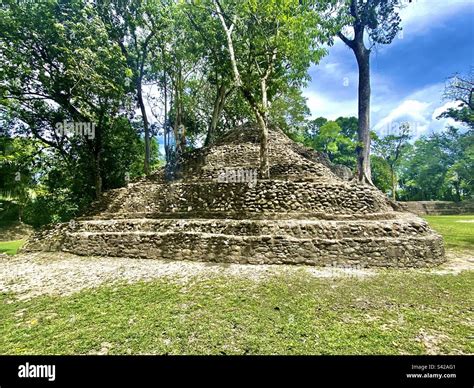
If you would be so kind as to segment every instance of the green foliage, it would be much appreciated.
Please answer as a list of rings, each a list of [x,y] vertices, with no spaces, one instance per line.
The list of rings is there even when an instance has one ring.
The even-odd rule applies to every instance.
[[[121,109],[130,107],[125,80],[132,75],[119,45],[113,38],[93,6],[77,0],[69,2],[35,2],[30,4],[7,1],[0,7],[1,17],[0,48],[3,64],[0,74],[1,85],[0,92],[1,119],[4,126],[3,136],[0,140],[10,151],[0,159],[1,178],[0,189],[12,196],[25,210],[25,221],[37,226],[49,222],[64,221],[77,214],[95,197],[98,190],[117,187],[124,183],[125,172],[129,172],[132,178],[142,174],[142,166],[138,167],[137,158],[143,155],[143,142],[128,118],[121,113]],[[63,121],[88,122],[96,125],[93,137],[58,132],[57,123]]]
[[[358,119],[356,117],[352,116],[350,117],[340,117],[335,120],[337,124],[341,127],[342,133],[344,136],[355,141],[356,141],[357,137],[358,123]]]
[[[357,119],[354,117],[340,117],[334,121],[328,121],[323,116],[309,121],[303,131],[302,135],[303,139],[302,143],[315,149],[323,153],[334,163],[344,165],[351,169],[355,168],[356,161],[355,150],[357,143],[356,139],[357,135]]]
[[[387,135],[381,138],[375,135],[373,139],[373,147],[376,154],[380,156],[394,169],[398,164],[402,157],[404,152],[408,146],[411,137],[409,124],[403,123],[405,124],[400,125],[396,133]]]
[[[281,129],[286,133],[299,133],[303,131],[306,125],[307,118],[310,114],[310,111],[306,104],[306,98],[302,96],[302,93],[300,89],[295,87],[289,87],[279,91],[279,92],[275,97],[269,109],[269,120],[271,124]]]
[[[24,222],[36,228],[47,224],[67,221],[78,214],[91,200],[86,196],[81,198],[70,190],[66,189],[56,189],[50,193],[43,190],[39,193],[38,193],[34,199],[27,203],[24,212]]]
[[[262,104],[265,99],[264,92],[269,101],[273,101],[279,90],[289,87],[301,87],[308,79],[307,71],[311,63],[317,63],[328,51],[321,45],[328,42],[327,36],[335,34],[335,30],[323,22],[324,13],[330,1],[308,2],[301,2],[297,0],[276,1],[258,0],[228,0],[218,3],[224,18],[232,29],[232,37],[236,62],[242,85],[246,95],[257,104],[261,105],[259,109],[263,112],[267,109]],[[209,9],[216,8],[212,1],[206,3]],[[262,88],[262,80],[265,80],[266,88]]]
[[[39,160],[45,156],[43,148],[40,141],[30,139],[23,137],[11,138],[5,135],[0,137],[0,202],[4,203],[0,208],[0,219],[10,219],[15,212],[17,221],[22,219],[24,207],[34,194],[32,188],[35,183],[35,177],[39,172]]]
[[[341,23],[345,26],[355,26],[360,29],[367,31],[372,44],[390,44],[401,29],[401,19],[399,15],[399,11],[403,6],[404,0],[343,0],[339,10],[338,17]]]
[[[12,223],[18,221],[20,218],[20,208],[17,202],[12,201],[13,198],[4,194],[0,198],[0,227],[7,226]]]
[[[232,34],[237,63],[245,89],[244,94],[234,82],[226,37],[212,0],[181,1],[101,0],[92,3],[84,0],[20,2],[13,0],[4,0],[0,7],[0,186],[1,218],[19,218],[37,227],[50,222],[65,221],[78,214],[103,190],[121,187],[127,180],[143,176],[145,153],[143,110],[139,115],[135,111],[140,94],[155,119],[151,124],[151,168],[157,168],[162,162],[155,136],[181,125],[186,129],[186,148],[200,147],[214,120],[215,138],[250,120],[258,109],[271,126],[279,127],[293,139],[326,154],[331,161],[355,170],[358,122],[356,117],[340,117],[333,122],[322,118],[308,120],[309,110],[300,88],[309,80],[308,67],[322,58],[342,25],[350,25],[358,17],[375,43],[388,43],[399,28],[398,1],[386,1],[352,2],[358,6],[353,10],[336,0],[302,2],[297,0],[220,0],[227,24],[235,23]],[[449,199],[462,200],[473,196],[474,151],[472,129],[472,75],[454,77],[446,89],[446,98],[459,103],[459,107],[448,110],[442,117],[450,117],[471,131],[450,128],[443,134],[418,140],[412,145],[404,143],[398,158],[391,154],[399,138],[376,139],[372,168],[376,185],[387,193],[387,166],[397,174],[401,198],[406,199]],[[57,123],[65,121],[90,122],[96,125],[96,137],[59,133]],[[268,105],[264,104],[263,79],[266,86]],[[249,94],[256,104],[249,104]],[[164,91],[168,101],[164,105]]]
[[[460,200],[472,198],[474,194],[474,185],[472,173],[474,169],[474,135],[472,129],[464,132],[450,126],[446,131],[439,134],[434,134],[429,137],[423,137],[416,141],[413,147],[401,165],[400,186],[401,184],[400,198],[404,200]]]
[[[391,171],[390,166],[387,161],[383,158],[376,155],[371,155],[371,166],[372,180],[375,186],[384,193],[388,193],[391,189]]]
[[[103,163],[103,182],[105,190],[121,187],[125,185],[127,173],[130,180],[132,180],[143,175],[144,141],[132,123],[125,117],[121,117],[116,119],[112,128],[104,134]],[[157,168],[159,164],[158,157],[158,147],[156,139],[153,138],[151,145],[152,153],[151,168]]]
[[[398,128],[396,133],[389,134],[382,138],[379,138],[375,133],[373,136],[373,147],[377,155],[384,159],[390,170],[390,182],[392,199],[396,200],[398,168],[406,150],[409,148],[409,141],[411,137],[410,132],[410,127],[408,123],[403,123]],[[381,176],[377,177],[381,179]]]
[[[93,169],[89,152],[78,147],[75,161],[63,158],[58,151],[50,150],[46,153],[47,145],[37,140],[25,137],[11,138],[3,135],[0,140],[4,150],[0,157],[0,190],[4,200],[9,199],[17,205],[15,214],[25,222],[36,227],[53,222],[66,221],[81,212],[94,198]],[[143,140],[126,118],[116,120],[113,128],[104,133],[103,182],[105,190],[125,185],[126,172],[131,180],[142,175],[142,163],[144,151]],[[0,218],[12,217],[11,207],[4,206],[5,210],[0,212]],[[158,146],[156,140],[152,144],[155,156],[153,164],[158,166]]]
[[[470,74],[464,76],[456,75],[449,80],[445,92],[445,98],[457,103],[457,107],[448,109],[439,117],[450,118],[461,124],[460,128],[449,126],[444,132],[427,137],[423,137],[415,142],[409,154],[402,163],[402,168],[400,180],[402,190],[400,194],[403,199],[410,200],[453,200],[457,201],[474,198],[474,178],[473,174],[474,168],[474,106],[472,97],[474,92],[474,79],[472,68]]]
[[[341,129],[337,123],[333,121],[329,121],[321,126],[316,137],[315,136],[314,144],[315,148],[325,153],[329,156],[330,160],[334,160],[334,155],[338,150],[338,142],[345,140],[341,133]]]

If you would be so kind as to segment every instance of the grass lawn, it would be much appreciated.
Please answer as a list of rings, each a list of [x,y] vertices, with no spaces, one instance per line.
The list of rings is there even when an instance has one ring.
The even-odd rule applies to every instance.
[[[448,353],[474,353],[472,334],[474,276],[472,272],[464,272],[459,275],[437,275],[412,271],[385,271],[379,275],[369,279],[342,278],[336,279],[315,278],[305,274],[270,278],[262,282],[224,277],[197,280],[185,285],[163,280],[125,285],[108,285],[95,290],[89,290],[67,297],[39,297],[27,302],[15,301],[10,294],[1,296],[0,313],[2,317],[0,354],[86,354],[90,352],[116,354],[345,354],[424,354],[429,351]]]
[[[436,353],[443,354],[474,353],[474,271],[440,275],[424,270],[381,270],[377,275],[364,278],[316,278],[302,270],[258,280],[221,276],[194,278],[184,283],[167,278],[132,284],[107,284],[95,289],[87,289],[70,296],[43,296],[20,302],[13,294],[0,294],[0,354],[224,354],[417,354]],[[448,247],[473,251],[473,224],[456,221],[473,220],[474,216],[425,217],[445,237]]]
[[[427,216],[423,217],[429,222],[430,226],[443,236],[447,248],[456,249],[468,249],[474,252],[474,215],[463,215],[461,216]]]
[[[16,254],[18,250],[25,242],[25,240],[16,240],[12,241],[6,241],[4,242],[0,241],[0,252],[12,255]]]

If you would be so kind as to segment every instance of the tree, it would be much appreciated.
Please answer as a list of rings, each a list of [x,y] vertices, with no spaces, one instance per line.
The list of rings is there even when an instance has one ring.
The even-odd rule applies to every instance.
[[[182,3],[181,8],[186,18],[187,23],[181,23],[186,29],[187,43],[192,45],[191,51],[193,51],[200,60],[199,78],[203,81],[199,83],[200,89],[195,92],[202,98],[201,103],[201,111],[205,112],[206,131],[204,145],[208,146],[214,142],[218,135],[218,127],[225,107],[225,103],[235,90],[231,66],[226,48],[226,39],[225,34],[220,24],[212,18],[209,18],[209,12],[198,5],[191,3]]]
[[[248,0],[240,1],[229,0],[222,3],[218,0],[213,0],[214,13],[219,20],[225,34],[227,47],[235,85],[241,92],[253,112],[260,130],[260,177],[269,179],[268,143],[268,113],[271,102],[280,84],[301,85],[307,76],[307,70],[311,62],[317,62],[326,51],[317,45],[327,40],[327,31],[321,31],[321,15],[315,11],[316,5],[295,0],[281,1]],[[320,8],[327,2],[317,2]]]
[[[352,32],[352,38],[342,30],[336,35],[354,52],[357,61],[359,72],[358,97],[358,136],[359,144],[357,148],[357,155],[358,177],[359,181],[371,184],[370,155],[370,99],[371,95],[370,76],[370,56],[372,48],[377,44],[390,44],[400,29],[400,18],[397,12],[397,7],[401,6],[402,0],[348,0],[343,2],[342,17],[347,20],[346,25]],[[367,31],[370,45],[367,49],[365,44],[365,31]]]
[[[126,65],[122,59],[119,47],[110,41],[105,29],[92,6],[81,1],[61,2],[36,2],[28,5],[9,0],[0,7],[0,56],[3,64],[0,73],[0,100],[1,114],[13,122],[17,130],[32,135],[57,151],[73,170],[78,156],[88,154],[84,159],[93,160],[87,171],[93,171],[95,195],[99,196],[102,190],[102,171],[103,137],[125,102],[124,82],[126,73]],[[87,133],[71,134],[59,129],[57,124],[64,121],[89,125]],[[90,124],[96,126],[91,132]]]
[[[371,166],[372,180],[374,185],[380,190],[385,193],[389,193],[392,187],[391,180],[391,176],[390,167],[385,159],[375,154],[371,156]]]
[[[317,131],[313,139],[313,147],[327,156],[331,162],[338,164],[345,164],[348,160],[347,156],[351,156],[354,152],[356,143],[342,133],[342,129],[336,121],[326,121]]]
[[[474,135],[473,130],[463,131],[454,127],[448,127],[444,132],[421,138],[415,141],[413,146],[407,146],[404,157],[399,164],[400,183],[399,198],[405,200],[442,200],[457,201],[472,198],[474,191],[474,181],[472,174],[474,167]]]
[[[302,137],[301,142],[306,145],[326,154],[333,163],[340,164],[354,170],[356,166],[355,150],[357,145],[357,118],[353,117],[340,117],[333,121],[329,121],[323,117],[319,117],[314,119],[307,121],[302,132]]]
[[[395,201],[397,198],[396,194],[397,188],[397,168],[400,161],[411,137],[409,123],[402,123],[395,134],[390,134],[382,138],[375,137],[374,142],[374,149],[377,154],[385,160],[390,170],[392,199]]]
[[[352,116],[350,117],[339,117],[335,120],[337,124],[341,127],[342,133],[342,134],[348,138],[354,140],[352,141],[357,141],[358,124],[358,120],[357,117]]]
[[[146,108],[143,88],[145,81],[150,81],[150,69],[151,53],[156,49],[165,45],[159,40],[167,22],[166,12],[171,8],[167,1],[161,2],[157,1],[135,0],[126,1],[116,0],[98,0],[96,7],[99,14],[108,31],[109,35],[114,42],[119,45],[122,54],[125,58],[128,66],[128,76],[129,86],[134,92],[142,120],[145,146],[144,171],[147,176],[150,172],[150,140],[151,136],[150,129],[150,122]]]
[[[43,147],[40,141],[22,137],[10,137],[5,133],[0,135],[0,200],[8,200],[12,203],[16,204],[18,208],[18,221],[22,221],[24,208],[31,196],[31,187],[34,185],[35,175],[39,173],[38,168],[38,160],[43,154],[45,147]]]
[[[305,130],[307,122],[307,118],[310,114],[310,111],[306,103],[306,98],[303,96],[300,88],[290,86],[280,88],[274,97],[272,103],[269,107],[268,117],[270,122],[276,127],[282,130],[288,135],[298,133],[300,133]]]
[[[465,131],[450,125],[443,133],[433,135],[433,138],[445,156],[446,164],[446,170],[445,185],[448,191],[448,195],[452,195],[456,201],[460,201],[465,198],[469,198],[474,192],[474,181],[472,171],[474,171],[474,132],[472,129]]]
[[[437,118],[451,118],[458,122],[467,126],[472,129],[474,129],[474,67],[472,67],[470,73],[467,75],[461,75],[457,74],[449,79],[445,89],[444,98],[443,99],[459,103],[456,108],[449,108]]]
[[[358,139],[357,135],[358,131],[358,121],[356,117],[350,116],[352,117],[339,117],[334,121],[341,127],[341,134],[346,139],[338,145],[339,155],[337,158],[336,162],[340,164],[344,165],[351,169],[352,171],[356,171],[357,167],[357,159],[355,150],[357,149]]]

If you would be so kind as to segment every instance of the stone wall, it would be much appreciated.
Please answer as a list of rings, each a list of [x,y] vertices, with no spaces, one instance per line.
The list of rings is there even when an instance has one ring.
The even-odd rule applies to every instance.
[[[406,211],[422,216],[423,215],[451,215],[474,214],[474,199],[469,201],[458,202],[444,201],[420,201],[398,202],[402,207]]]
[[[433,266],[443,262],[444,246],[438,235],[432,233],[425,222],[401,215],[397,220],[369,221],[355,223],[351,221],[323,221],[319,220],[299,222],[292,220],[254,221],[226,220],[97,220],[80,221],[76,223],[58,225],[54,230],[46,229],[28,244],[36,250],[54,251],[58,249],[81,255],[97,255],[184,260],[264,264],[355,265],[366,267],[407,267]]]
[[[222,183],[216,182],[157,184],[138,185],[126,190],[118,190],[109,192],[102,205],[96,207],[95,213],[174,213],[187,212],[191,214],[201,213],[236,212],[249,214],[253,213],[296,212],[336,214],[364,214],[393,211],[393,209],[383,195],[375,189],[362,185],[346,183],[312,182],[301,182],[270,180],[260,180],[254,185],[243,183]]]

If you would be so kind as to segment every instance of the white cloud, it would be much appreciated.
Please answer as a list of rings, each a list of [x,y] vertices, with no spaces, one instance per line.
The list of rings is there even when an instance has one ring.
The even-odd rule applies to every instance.
[[[442,131],[446,126],[455,124],[454,120],[447,118],[436,119],[438,116],[449,108],[457,106],[455,102],[442,102],[442,93],[444,89],[444,84],[437,83],[416,91],[408,96],[391,108],[388,105],[384,114],[384,109],[373,115],[378,117],[373,128],[380,135],[386,135],[395,129],[403,122],[409,122],[411,127],[414,138],[436,132]]]
[[[403,101],[394,109],[389,112],[382,120],[378,121],[376,125],[373,128],[379,135],[384,136],[391,133],[398,128],[399,125],[404,122],[408,122],[415,136],[422,134],[428,129],[429,121],[427,118],[428,113],[432,104],[428,102],[424,102],[416,100],[408,99]]]
[[[355,98],[351,100],[335,100],[323,95],[324,94],[313,91],[307,90],[302,93],[307,99],[307,104],[311,112],[313,118],[320,117],[324,117],[330,120],[334,120],[341,116],[357,116],[357,99]]]
[[[332,74],[337,73],[337,70],[340,66],[340,64],[335,62],[329,62],[325,64],[324,65],[324,69],[327,73]]]
[[[403,38],[421,34],[425,34],[433,27],[438,26],[446,21],[452,22],[453,15],[466,10],[474,11],[474,3],[470,0],[414,0],[400,11],[400,16],[402,21],[403,33]]]

